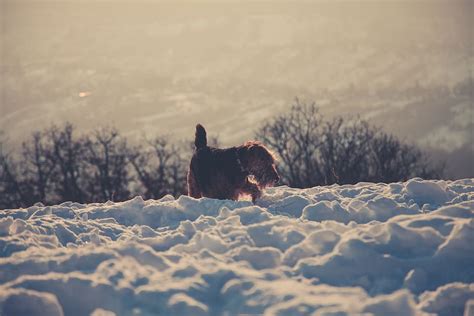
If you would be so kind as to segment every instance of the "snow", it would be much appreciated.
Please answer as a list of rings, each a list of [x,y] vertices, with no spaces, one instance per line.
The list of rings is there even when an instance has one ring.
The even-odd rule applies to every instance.
[[[391,315],[474,315],[474,179],[451,181],[427,181],[417,178],[403,183],[365,183],[298,189],[284,187],[268,188],[254,206],[250,201],[234,201],[165,196],[159,200],[144,200],[140,197],[121,203],[80,204],[69,202],[53,206],[36,205],[28,208],[0,211],[0,315],[225,315],[246,314],[285,315],[335,315],[358,314]]]

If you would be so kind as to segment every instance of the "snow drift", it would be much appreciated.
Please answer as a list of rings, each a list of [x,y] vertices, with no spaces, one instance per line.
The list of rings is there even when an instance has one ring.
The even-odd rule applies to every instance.
[[[300,189],[281,187],[268,189],[256,206],[247,201],[225,201],[202,198],[198,200],[183,196],[177,199],[167,196],[159,200],[144,200],[138,197],[122,203],[82,204],[68,202],[55,206],[34,205],[30,209],[0,210],[0,315],[213,315],[257,314],[274,315],[337,315],[365,313],[379,315],[420,315],[433,313],[441,315],[474,315],[474,179],[451,181],[428,181],[413,179],[404,183],[380,184],[367,183]]]

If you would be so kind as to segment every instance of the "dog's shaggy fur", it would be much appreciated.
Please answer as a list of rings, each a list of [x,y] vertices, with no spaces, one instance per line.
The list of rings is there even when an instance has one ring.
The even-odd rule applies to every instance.
[[[258,142],[254,141],[248,142],[240,146],[223,149],[215,148],[207,146],[206,132],[203,126],[199,124],[196,126],[195,143],[195,151],[191,161],[187,177],[188,187],[188,195],[195,198],[206,197],[221,199],[227,199],[238,200],[239,196],[245,194],[250,194],[253,201],[260,197],[262,188],[273,185],[280,180],[275,167],[275,157],[265,146]],[[256,182],[252,182],[248,177],[253,176]]]

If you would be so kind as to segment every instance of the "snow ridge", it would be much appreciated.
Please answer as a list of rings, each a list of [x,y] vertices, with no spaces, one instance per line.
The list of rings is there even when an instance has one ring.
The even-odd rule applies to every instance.
[[[473,315],[474,308],[474,179],[451,181],[427,181],[416,178],[407,182],[387,184],[364,183],[299,189],[285,187],[269,188],[255,206],[249,201],[225,201],[202,198],[198,200],[185,196],[144,201],[140,196],[122,203],[82,204],[68,202],[55,206],[36,205],[29,208],[0,211],[0,314],[6,315],[206,315],[264,314],[269,315],[339,315],[367,313],[377,315],[421,315],[433,313],[440,315]]]

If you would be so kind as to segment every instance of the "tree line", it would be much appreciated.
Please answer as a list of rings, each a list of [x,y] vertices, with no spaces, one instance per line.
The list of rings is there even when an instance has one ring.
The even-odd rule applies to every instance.
[[[193,149],[190,142],[174,142],[163,136],[142,141],[139,145],[133,145],[114,128],[103,128],[84,134],[78,134],[73,125],[67,122],[63,127],[54,126],[32,133],[16,152],[8,152],[0,141],[0,209],[30,206],[38,202],[50,205],[68,201],[83,203],[126,200],[139,194],[146,199],[157,199],[169,194],[176,196],[186,193],[186,172]],[[261,141],[279,156],[278,169],[285,185],[301,188],[323,185],[356,183],[361,181],[380,182],[391,182],[402,181],[417,176],[425,178],[440,178],[443,173],[443,166],[433,164],[423,152],[414,145],[407,144],[375,127],[358,117],[337,117],[333,119],[326,119],[315,104],[304,104],[297,99],[289,111],[264,122],[255,134],[255,138]],[[218,144],[215,137],[213,143]]]
[[[278,166],[284,182],[292,187],[305,188],[319,185],[342,184],[354,184],[360,182],[381,182],[388,183],[407,180],[414,177],[429,178],[442,178],[445,164],[432,162],[429,157],[415,145],[406,143],[396,137],[385,132],[380,128],[373,126],[358,116],[345,117],[339,116],[332,119],[325,118],[314,103],[306,104],[296,99],[290,110],[267,121],[263,125],[256,133],[256,138],[260,140],[274,151],[280,159]]]
[[[79,135],[72,124],[68,123],[61,127],[53,126],[41,131],[34,132],[28,140],[23,143],[19,152],[9,153],[0,149],[0,208],[23,207],[39,202],[46,204],[56,204],[66,201],[72,201],[83,203],[126,200],[136,195],[141,195],[145,198],[159,198],[167,194],[178,195],[185,193],[186,163],[182,144],[173,144],[164,137],[157,137],[134,146],[114,128],[102,128],[88,134]]]

